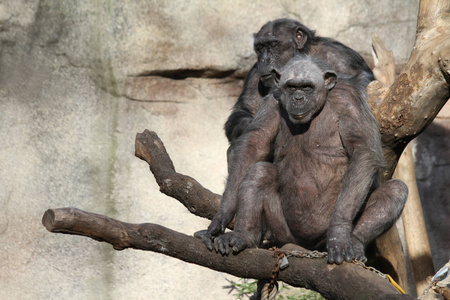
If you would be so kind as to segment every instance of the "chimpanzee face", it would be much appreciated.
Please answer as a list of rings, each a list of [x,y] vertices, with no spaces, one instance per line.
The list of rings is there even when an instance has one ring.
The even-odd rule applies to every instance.
[[[291,121],[295,124],[306,124],[312,120],[322,108],[325,103],[328,92],[335,86],[337,76],[335,72],[330,70],[322,70],[312,61],[308,57],[302,56],[293,58],[282,70],[279,82],[279,86],[281,93],[281,104],[286,110]]]
[[[258,57],[257,68],[261,80],[267,88],[276,86],[274,79],[271,73],[272,69],[280,70],[290,59],[296,55],[297,51],[300,51],[307,39],[301,30],[294,27],[291,20],[276,20],[278,21],[268,23],[255,35],[254,42],[254,49]]]

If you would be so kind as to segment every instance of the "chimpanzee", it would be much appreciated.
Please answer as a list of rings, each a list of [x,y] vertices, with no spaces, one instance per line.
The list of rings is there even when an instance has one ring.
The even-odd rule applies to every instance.
[[[294,243],[309,249],[328,250],[328,262],[337,264],[354,259],[365,261],[364,249],[367,244],[391,226],[400,215],[407,197],[407,186],[399,180],[391,180],[379,185],[377,178],[378,171],[384,164],[378,124],[367,103],[364,86],[354,84],[355,78],[339,77],[325,62],[306,55],[298,55],[291,59],[275,78],[279,78],[278,89],[266,96],[253,121],[248,128],[235,142],[235,155],[231,163],[229,175],[223,197],[223,203],[237,203],[234,231],[221,234],[214,238],[214,248],[224,254],[228,254],[230,247],[234,253],[249,247],[259,247],[263,239],[268,239],[275,245],[280,246],[287,243]],[[212,251],[212,242],[204,231],[197,234]],[[269,156],[273,156],[272,162],[267,161]]]
[[[225,131],[230,144],[227,155],[229,163],[234,155],[234,145],[237,138],[248,128],[256,113],[263,103],[263,96],[267,95],[274,86],[274,79],[271,73],[273,69],[280,70],[291,58],[300,53],[312,55],[326,61],[340,76],[353,77],[352,84],[356,90],[363,89],[374,79],[372,72],[363,59],[358,53],[333,39],[316,36],[314,31],[297,21],[289,19],[278,19],[265,24],[255,36],[254,41],[254,48],[258,58],[257,62],[248,73],[243,90],[236,103],[225,125]],[[223,232],[234,216],[237,208],[235,203],[223,202],[220,211],[216,214],[204,235],[212,237]]]

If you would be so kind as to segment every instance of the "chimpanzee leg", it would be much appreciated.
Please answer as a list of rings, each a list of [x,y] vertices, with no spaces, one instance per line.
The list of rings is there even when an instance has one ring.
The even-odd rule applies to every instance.
[[[273,238],[277,241],[285,243],[294,241],[284,217],[277,189],[278,185],[278,173],[276,168],[273,164],[266,162],[258,162],[250,168],[239,189],[238,200],[239,204],[235,220],[234,231],[223,234],[214,239],[216,251],[220,251],[223,254],[228,254],[230,245],[234,253],[249,247],[256,247],[260,245],[264,232],[269,229]]]
[[[401,181],[396,179],[392,179],[385,182],[372,193],[364,209],[353,230],[353,245],[356,256],[356,259],[364,261],[367,259],[364,256],[364,247],[374,239],[394,224],[399,217],[402,211],[406,201],[408,193],[408,187]]]

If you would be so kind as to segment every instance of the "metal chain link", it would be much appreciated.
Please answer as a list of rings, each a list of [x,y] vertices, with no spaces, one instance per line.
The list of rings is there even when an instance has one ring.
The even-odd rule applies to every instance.
[[[276,278],[281,270],[287,267],[289,264],[287,260],[288,257],[311,258],[323,258],[328,256],[328,252],[320,252],[316,250],[311,251],[289,250],[282,250],[276,247],[268,249],[274,251],[273,257],[277,258],[276,265],[272,271],[271,280],[269,284],[269,292],[272,291],[275,286]],[[372,272],[387,280],[396,288],[402,293],[405,294],[402,288],[388,275],[383,273],[375,268],[370,266],[366,266],[363,262],[356,260],[352,260],[352,263]]]
[[[363,262],[356,260],[352,260],[352,263],[357,265],[374,273],[387,280],[388,280],[388,276],[375,268],[370,266],[366,266]]]
[[[276,247],[268,249],[274,251],[273,257],[277,258],[276,264],[274,268],[271,273],[271,280],[269,284],[269,293],[275,288],[276,279],[280,271],[280,266],[285,258],[291,257],[308,258],[321,258],[329,256],[327,252],[320,252],[316,250],[312,251],[288,250],[282,250]]]
[[[284,257],[315,258],[323,258],[328,256],[328,252],[322,252],[315,250],[311,251],[289,250],[282,250],[276,247],[268,249],[274,251],[274,257],[278,258],[276,266],[272,272],[272,274],[278,274],[280,265],[283,258]],[[366,266],[363,262],[356,260],[352,260],[352,263],[357,265],[374,273],[387,280],[388,280],[388,276],[375,268],[370,266]]]

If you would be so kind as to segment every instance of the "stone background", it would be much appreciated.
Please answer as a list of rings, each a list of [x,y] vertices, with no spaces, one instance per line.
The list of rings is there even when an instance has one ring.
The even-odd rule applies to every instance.
[[[48,208],[73,207],[110,216],[126,222],[153,222],[187,234],[206,228],[208,221],[191,215],[180,203],[161,194],[146,164],[133,156],[135,133],[148,129],[156,131],[164,142],[178,172],[190,175],[217,194],[222,192],[226,175],[226,141],[222,127],[242,87],[244,75],[255,61],[252,46],[252,35],[267,21],[282,17],[297,18],[320,34],[338,39],[370,59],[372,33],[377,32],[388,47],[393,50],[398,63],[405,63],[414,44],[418,0],[284,1],[263,0],[251,1],[173,1],[1,0],[0,8],[0,299],[234,299],[223,288],[233,277],[158,254],[133,250],[115,251],[110,245],[82,237],[51,234],[41,225],[41,217]],[[419,184],[424,202],[437,268],[449,259],[449,213],[450,115],[447,111],[415,143]]]

